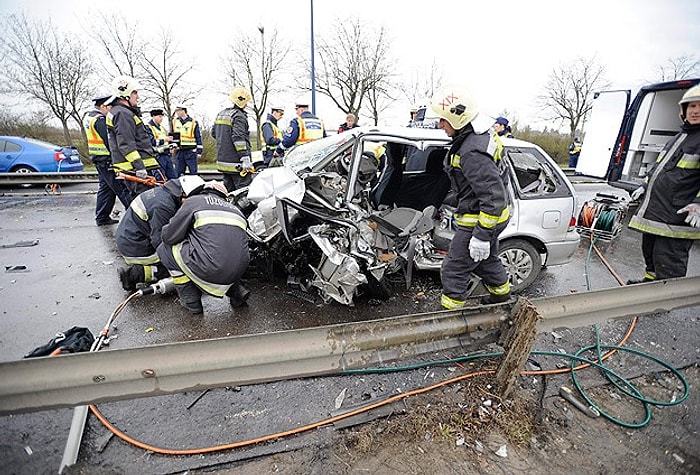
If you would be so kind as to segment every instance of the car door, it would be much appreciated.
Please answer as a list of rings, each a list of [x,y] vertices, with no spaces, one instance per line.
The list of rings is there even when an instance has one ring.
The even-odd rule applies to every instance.
[[[5,173],[9,172],[17,159],[22,153],[22,148],[17,144],[13,142],[9,141],[5,139],[0,139],[0,172]]]
[[[625,113],[630,105],[631,90],[615,90],[595,93],[591,116],[586,126],[586,131],[575,173],[604,179],[607,175],[612,154],[620,131]]]

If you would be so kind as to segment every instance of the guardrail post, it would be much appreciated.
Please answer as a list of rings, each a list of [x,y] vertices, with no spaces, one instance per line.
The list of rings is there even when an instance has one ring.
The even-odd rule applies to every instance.
[[[536,308],[528,299],[520,297],[512,310],[509,329],[503,332],[500,344],[504,347],[505,351],[496,373],[496,384],[500,398],[506,399],[513,391],[516,379],[521,371],[532,349],[537,333],[536,326],[537,322],[541,317]]]

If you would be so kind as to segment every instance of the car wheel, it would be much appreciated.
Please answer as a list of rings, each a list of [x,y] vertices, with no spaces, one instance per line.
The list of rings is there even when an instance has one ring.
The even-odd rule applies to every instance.
[[[36,173],[34,172],[36,171],[29,167],[25,166],[20,166],[12,170],[14,173],[23,174]],[[24,188],[28,188],[32,186],[31,184],[21,184],[20,187]]]
[[[502,243],[500,247],[499,256],[509,276],[511,284],[511,291],[518,292],[528,287],[536,278],[539,274],[542,267],[542,262],[540,254],[534,246],[527,241],[520,239],[514,239]]]

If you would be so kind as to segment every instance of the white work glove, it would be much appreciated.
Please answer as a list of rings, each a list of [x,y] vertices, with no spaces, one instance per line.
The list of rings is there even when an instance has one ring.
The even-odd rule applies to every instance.
[[[689,224],[693,227],[700,228],[700,204],[692,203],[677,211],[677,214],[681,214],[687,211],[688,215],[685,219],[685,222]]]
[[[141,179],[145,179],[148,177],[148,173],[147,170],[143,169],[139,169],[141,170],[136,170],[135,173],[136,177],[140,178]]]
[[[641,186],[636,189],[630,194],[631,201],[637,201],[645,192],[645,186]]]
[[[241,169],[243,170],[247,170],[251,168],[252,166],[252,162],[250,157],[248,156],[246,156],[241,159]]]
[[[476,262],[479,262],[488,258],[490,254],[490,242],[481,240],[473,236],[472,236],[469,243],[469,249],[471,258]]]

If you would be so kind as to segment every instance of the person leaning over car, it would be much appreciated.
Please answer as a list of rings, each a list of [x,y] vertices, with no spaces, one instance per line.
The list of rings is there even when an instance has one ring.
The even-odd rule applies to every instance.
[[[450,148],[445,160],[445,169],[458,202],[454,217],[457,229],[441,269],[442,290],[441,305],[448,309],[460,308],[465,304],[469,277],[472,272],[481,278],[490,295],[482,298],[481,304],[507,302],[510,298],[510,282],[506,271],[498,256],[499,251],[498,236],[506,228],[510,216],[505,185],[494,157],[497,145],[489,133],[476,133],[471,123],[479,113],[476,102],[469,91],[465,87],[448,85],[439,89],[430,101],[430,106],[439,118],[439,125],[452,140]]]
[[[632,200],[642,199],[638,209],[629,221],[629,227],[643,232],[641,246],[645,264],[645,276],[638,280],[629,280],[626,284],[631,284],[686,276],[689,254],[694,241],[700,239],[700,84],[687,90],[679,102],[680,116],[682,123],[680,132],[665,145],[647,177],[647,184],[640,187],[632,193]]]
[[[275,152],[279,156],[284,155],[286,149],[296,145],[305,143],[322,138],[327,136],[324,125],[322,120],[317,117],[308,110],[308,102],[302,101],[298,101],[295,106],[297,116],[291,120],[280,143]]]
[[[250,294],[241,283],[241,278],[247,269],[250,261],[246,229],[248,224],[241,211],[226,199],[228,193],[222,182],[210,181],[192,192],[170,221],[162,230],[162,242],[157,250],[158,256],[173,278],[176,290],[182,305],[193,314],[204,313],[201,298],[203,292],[221,298],[228,296],[232,307],[236,308],[245,304]]]
[[[134,175],[140,179],[147,179],[153,172],[157,172],[159,168],[150,139],[140,115],[138,90],[140,86],[133,78],[126,76],[118,76],[112,82],[112,96],[108,102],[112,107],[106,117],[109,145],[112,157],[112,163],[115,171]],[[133,197],[150,188],[149,185],[136,181],[126,180],[125,185],[130,190]]]
[[[222,172],[224,185],[229,192],[249,185],[252,180],[253,164],[251,158],[251,150],[248,119],[245,108],[251,97],[249,90],[242,86],[235,86],[229,95],[234,107],[228,107],[220,111],[217,116],[211,130],[212,137],[216,139],[217,149],[217,169]]]
[[[96,198],[96,206],[95,219],[97,226],[116,224],[118,221],[111,217],[117,197],[127,210],[133,197],[122,180],[118,180],[112,168],[112,160],[110,154],[106,121],[106,116],[111,107],[104,103],[112,96],[106,95],[93,98],[95,109],[89,112],[86,117],[84,123],[87,138],[89,155],[97,170],[99,183]]]

